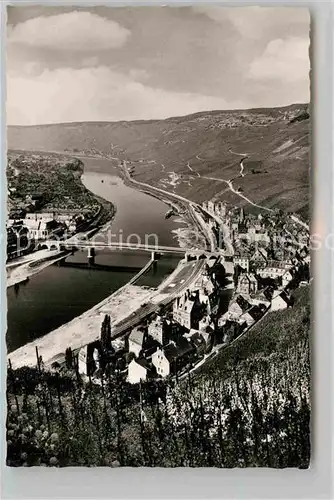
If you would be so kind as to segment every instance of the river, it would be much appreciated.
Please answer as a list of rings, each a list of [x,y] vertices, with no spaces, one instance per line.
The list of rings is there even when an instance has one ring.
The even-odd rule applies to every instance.
[[[135,270],[123,271],[96,270],[82,269],[52,265],[31,278],[28,283],[7,289],[7,348],[9,353],[21,346],[44,335],[86,311],[125,284],[135,274]],[[83,183],[92,192],[114,203],[118,209],[111,225],[107,225],[98,236],[99,242],[109,238],[116,242],[118,237],[129,242],[145,242],[145,237],[150,244],[157,242],[161,245],[178,246],[175,231],[182,225],[173,218],[165,220],[165,215],[169,208],[166,204],[155,198],[124,185],[123,181],[117,174],[116,166],[110,160],[90,158],[82,158],[84,165]],[[141,252],[101,250],[96,254],[96,263],[114,266],[142,267],[150,257],[149,253]],[[166,256],[159,261],[157,267],[140,280],[140,285],[155,287],[176,267],[179,258]],[[67,260],[71,262],[80,262],[87,261],[87,251],[78,251]]]

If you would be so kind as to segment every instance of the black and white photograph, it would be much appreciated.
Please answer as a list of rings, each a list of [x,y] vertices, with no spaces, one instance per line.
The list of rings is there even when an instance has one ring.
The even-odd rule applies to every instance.
[[[310,59],[311,27],[309,10],[301,7],[231,7],[214,5],[109,7],[68,5],[15,5],[7,7],[6,46],[7,207],[6,222],[7,367],[6,464],[10,467],[175,467],[309,469],[311,456],[310,420],[311,354],[311,250],[317,249],[317,234],[311,234],[311,136]]]

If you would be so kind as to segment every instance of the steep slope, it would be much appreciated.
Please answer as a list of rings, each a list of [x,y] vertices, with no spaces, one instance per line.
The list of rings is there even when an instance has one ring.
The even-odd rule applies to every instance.
[[[201,201],[214,197],[237,205],[248,205],[247,201],[231,191],[227,183],[216,179],[229,180],[234,179],[233,186],[254,202],[273,208],[295,211],[308,218],[310,149],[310,122],[306,105],[294,105],[283,108],[206,112],[163,120],[101,123],[97,122],[73,123],[24,127],[8,127],[8,146],[12,149],[83,152],[106,155],[115,161],[126,160],[132,165],[134,178],[174,191],[196,201]],[[243,163],[243,177],[239,177],[241,154],[248,156]]]

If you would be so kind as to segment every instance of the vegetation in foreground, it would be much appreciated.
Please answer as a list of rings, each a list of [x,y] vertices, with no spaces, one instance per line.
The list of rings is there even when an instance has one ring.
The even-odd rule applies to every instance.
[[[117,375],[107,377],[101,386],[83,382],[78,374],[69,370],[64,374],[46,372],[41,365],[34,369],[8,370],[7,461],[8,466],[149,466],[172,467],[186,466],[201,467],[308,467],[310,455],[310,400],[309,338],[310,328],[309,287],[296,291],[296,302],[293,309],[271,315],[238,344],[224,351],[217,360],[199,374],[179,382],[170,380],[135,386],[126,385]]]

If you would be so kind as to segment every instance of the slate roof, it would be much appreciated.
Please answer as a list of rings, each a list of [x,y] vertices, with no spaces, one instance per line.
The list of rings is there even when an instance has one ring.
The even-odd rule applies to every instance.
[[[291,299],[285,291],[282,291],[280,294],[273,298],[273,300],[277,298],[278,297],[279,297],[285,301],[288,306],[290,306],[292,304],[292,300]]]
[[[190,342],[184,338],[181,337],[178,341],[177,343],[173,341],[172,341],[163,348],[163,351],[165,355],[169,362],[171,362],[175,360],[192,351],[194,349],[193,348]]]
[[[134,328],[131,332],[129,338],[129,342],[130,340],[133,342],[141,346],[143,345],[144,339],[144,333],[143,331],[138,329],[139,328]]]

